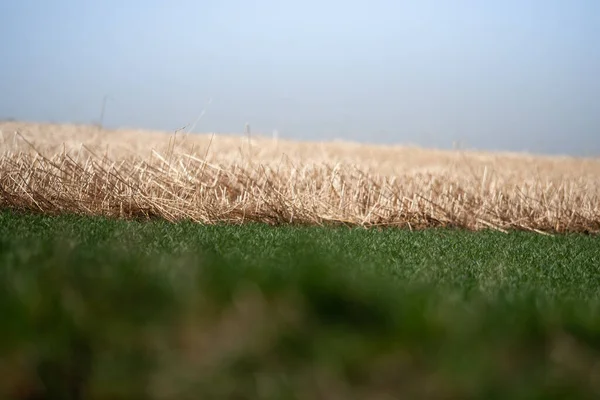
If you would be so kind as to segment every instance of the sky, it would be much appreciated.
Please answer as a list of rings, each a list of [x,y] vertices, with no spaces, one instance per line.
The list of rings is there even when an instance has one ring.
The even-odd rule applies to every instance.
[[[271,134],[276,129],[280,137],[307,140],[347,140],[385,144],[408,144],[439,148],[466,148],[591,156],[600,156],[600,0],[420,0],[370,1],[336,0],[271,1],[113,0],[8,0],[0,3],[0,118],[43,122],[100,123],[104,101],[103,125],[112,128],[126,127],[174,131],[199,119],[193,132],[242,133],[247,122],[253,133]]]

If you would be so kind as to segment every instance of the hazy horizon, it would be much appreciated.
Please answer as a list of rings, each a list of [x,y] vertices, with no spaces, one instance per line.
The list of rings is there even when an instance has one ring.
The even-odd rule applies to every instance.
[[[532,0],[496,2],[458,0],[451,2],[426,1],[317,2],[312,0],[294,4],[265,1],[178,2],[144,1],[89,3],[61,0],[52,3],[29,1],[0,4],[0,48],[3,59],[0,69],[0,119],[64,123],[99,123],[103,100],[107,98],[103,124],[109,128],[125,127],[171,131],[193,122],[205,111],[194,132],[242,133],[247,122],[253,132],[267,134],[277,129],[281,138],[308,140],[344,140],[385,144],[413,144],[425,147],[450,148],[456,143],[474,149],[593,156],[600,155],[600,62],[600,3],[591,0],[557,1]]]

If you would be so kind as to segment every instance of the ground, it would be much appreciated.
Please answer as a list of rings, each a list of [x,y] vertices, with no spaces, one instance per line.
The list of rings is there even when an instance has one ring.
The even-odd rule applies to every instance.
[[[301,227],[258,224],[206,226],[191,222],[127,221],[79,216],[54,217],[6,212],[0,214],[0,264],[2,272],[0,302],[5,327],[2,332],[4,392],[45,390],[49,398],[67,398],[67,391],[79,389],[85,399],[130,398],[345,398],[592,398],[600,394],[600,321],[598,317],[600,285],[600,247],[596,236],[575,234],[551,237],[532,233],[436,229],[417,232],[395,229]]]
[[[598,159],[464,151],[444,151],[402,146],[380,146],[352,143],[309,143],[265,138],[112,130],[76,125],[37,124],[14,121],[0,123],[0,354],[0,398],[23,400],[46,399],[384,399],[463,399],[600,398],[600,192]]]

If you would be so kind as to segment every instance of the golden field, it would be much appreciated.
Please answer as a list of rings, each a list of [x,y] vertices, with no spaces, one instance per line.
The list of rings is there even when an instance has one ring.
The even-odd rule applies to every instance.
[[[600,159],[540,156],[526,154],[432,150],[406,146],[379,146],[345,142],[304,142],[245,136],[154,132],[130,130],[103,130],[93,126],[0,122],[0,208],[48,213],[77,213],[129,218],[162,218],[172,221],[188,219],[203,223],[239,223],[257,221],[273,224],[322,224],[337,223],[366,226],[396,226],[413,229],[441,226],[452,226],[470,229],[523,229],[543,233],[600,232]]]

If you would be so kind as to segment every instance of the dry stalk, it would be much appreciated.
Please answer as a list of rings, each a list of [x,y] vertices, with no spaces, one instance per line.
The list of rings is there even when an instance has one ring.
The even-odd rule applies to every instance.
[[[272,224],[339,224],[369,226],[398,226],[413,229],[448,226],[470,229],[525,230],[541,233],[600,232],[600,160],[477,152],[454,152],[402,147],[362,146],[350,143],[305,143],[279,140],[276,145],[270,139],[253,136],[251,158],[239,152],[247,138],[223,135],[187,135],[177,138],[154,132],[106,131],[92,134],[88,128],[82,126],[1,123],[2,143],[0,150],[0,208],[55,214],[74,213],[126,218],[163,218],[170,221],[188,219],[206,224],[257,221]],[[8,132],[16,132],[10,141]]]

